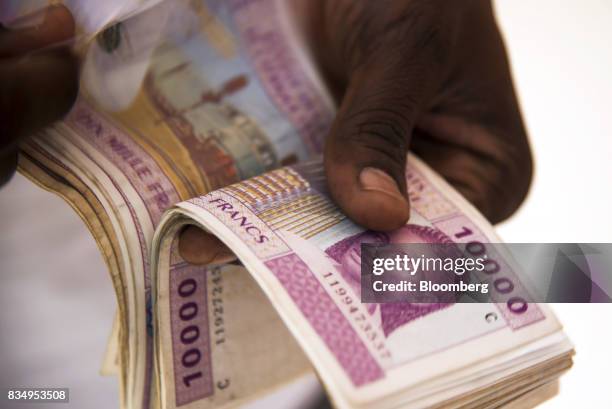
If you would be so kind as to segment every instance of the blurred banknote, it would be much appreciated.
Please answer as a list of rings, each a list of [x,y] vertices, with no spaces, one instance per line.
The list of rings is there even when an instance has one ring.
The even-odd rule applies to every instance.
[[[16,27],[26,25],[32,25],[42,21],[47,7],[61,4],[68,8],[74,17],[80,32],[92,35],[117,22],[138,14],[164,0],[108,0],[102,1],[80,0],[65,0],[61,1],[43,0],[4,0],[0,9],[0,21],[11,27]]]
[[[297,379],[317,373],[336,408],[351,408],[532,406],[555,393],[556,378],[571,365],[572,347],[547,305],[529,304],[519,314],[504,304],[447,304],[443,305],[361,304],[357,269],[361,242],[398,242],[439,238],[456,242],[498,242],[492,228],[466,201],[416,157],[410,157],[406,175],[414,210],[409,224],[391,235],[365,231],[348,220],[328,198],[319,157],[335,108],[291,22],[288,2],[271,0],[166,1],[160,2],[65,2],[86,13],[96,10],[98,22],[89,26],[96,37],[86,45],[83,92],[67,118],[26,143],[20,158],[20,171],[37,184],[62,196],[79,213],[98,243],[107,264],[118,300],[118,314],[102,372],[118,374],[123,408],[199,408],[240,406]],[[202,267],[185,264],[176,251],[176,233],[186,224],[198,224],[228,245],[244,264]]]

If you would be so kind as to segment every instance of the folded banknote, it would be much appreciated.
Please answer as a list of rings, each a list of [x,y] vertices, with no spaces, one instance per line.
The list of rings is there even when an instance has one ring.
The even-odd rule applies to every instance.
[[[361,304],[359,288],[359,245],[363,242],[394,243],[419,240],[500,242],[493,229],[464,198],[415,157],[409,156],[406,174],[413,211],[408,225],[389,234],[366,231],[348,220],[329,198],[320,162],[323,140],[334,116],[334,106],[292,21],[288,3],[280,0],[165,1],[131,14],[121,23],[100,17],[109,33],[97,35],[84,52],[92,68],[84,69],[83,79],[87,84],[70,114],[23,145],[19,170],[39,185],[60,195],[79,213],[95,238],[107,263],[118,301],[118,313],[102,371],[118,374],[122,408],[187,408],[234,407],[250,402],[292,381],[316,373],[336,407],[498,407],[506,404],[531,406],[554,393],[557,377],[571,365],[572,347],[547,305],[526,303],[519,311],[508,304]],[[176,249],[176,233],[187,224],[196,224],[222,240],[238,257],[243,265],[192,266],[182,261]]]
[[[162,218],[153,241],[154,306],[158,331],[157,372],[162,407],[211,407],[238,402],[283,380],[295,359],[296,349],[282,337],[271,335],[265,321],[282,319],[320,377],[337,407],[415,408],[428,407],[494,407],[515,396],[551,382],[571,365],[572,347],[551,311],[543,304],[523,303],[518,307],[516,297],[504,290],[505,303],[464,304],[440,303],[360,303],[361,243],[483,243],[500,242],[491,227],[476,210],[416,157],[409,157],[406,177],[412,205],[410,221],[403,228],[387,233],[368,231],[354,224],[335,206],[327,194],[322,162],[315,161],[271,171],[176,205]],[[213,234],[234,252],[253,278],[238,273],[235,267],[218,266],[205,272],[184,262],[177,253],[176,235],[184,226],[194,224]],[[268,303],[242,299],[253,290],[265,293],[280,317],[270,316]],[[263,349],[273,351],[263,365],[259,352]],[[256,287],[243,293],[240,289]]]

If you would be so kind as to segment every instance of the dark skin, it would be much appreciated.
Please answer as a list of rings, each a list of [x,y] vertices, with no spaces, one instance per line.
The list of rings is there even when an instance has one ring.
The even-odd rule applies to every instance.
[[[332,197],[348,216],[365,227],[376,230],[392,230],[406,223],[411,212],[404,174],[408,149],[417,154],[469,200],[493,223],[506,219],[516,210],[527,194],[532,174],[531,153],[512,82],[506,51],[489,1],[479,0],[456,2],[426,0],[292,0],[326,83],[338,101],[339,109],[326,141],[324,156],[326,175]],[[4,51],[10,42],[18,42],[18,34],[2,32],[0,36],[1,67],[0,116],[8,119],[8,129],[2,128],[2,169],[4,177],[14,164],[19,140],[65,113],[72,100],[72,89],[69,85],[63,93],[51,86],[46,91],[46,99],[56,98],[67,105],[56,104],[54,116],[49,112],[36,121],[24,121],[33,116],[21,106],[32,110],[40,104],[30,101],[34,94],[19,95],[3,84],[26,84],[30,77],[11,68],[20,53]],[[228,249],[213,237],[193,226],[182,232],[179,248],[185,260],[198,264],[226,261],[233,257]],[[62,75],[68,84],[75,71],[69,63],[64,63],[65,72],[54,59],[54,69],[43,76]],[[25,101],[15,107],[14,100]]]
[[[52,45],[65,42],[74,35],[74,21],[69,11],[63,7],[49,7],[44,14],[44,20],[38,25],[27,28],[12,30],[0,27],[0,185],[6,183],[16,171],[19,145],[25,138],[65,115],[75,100],[78,90],[78,64],[76,58],[67,47],[51,47]]]

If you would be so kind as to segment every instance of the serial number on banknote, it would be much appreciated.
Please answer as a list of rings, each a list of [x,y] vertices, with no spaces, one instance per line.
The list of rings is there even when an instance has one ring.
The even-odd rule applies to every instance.
[[[223,292],[223,279],[221,269],[217,267],[212,269],[211,274],[211,280],[212,284],[211,295],[212,315],[213,319],[215,342],[217,346],[225,343],[225,334],[224,317],[223,300],[222,296]]]
[[[218,346],[225,344],[226,338],[224,314],[223,296],[223,278],[222,269],[219,267],[214,267],[211,272],[211,284],[212,282],[211,296],[212,316],[213,320],[215,344]],[[216,386],[219,390],[223,390],[229,387],[231,383],[229,378],[225,378],[216,382]]]

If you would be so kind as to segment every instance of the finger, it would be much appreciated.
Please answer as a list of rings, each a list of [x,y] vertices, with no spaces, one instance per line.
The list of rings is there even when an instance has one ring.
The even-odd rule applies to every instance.
[[[456,25],[456,18],[447,18],[447,12],[426,2],[386,2],[387,7],[382,8],[367,2],[346,1],[325,2],[323,6],[324,26],[325,39],[330,45],[320,59],[324,70],[331,79],[339,79],[347,84],[338,112],[327,139],[324,154],[326,175],[331,195],[346,214],[355,221],[367,228],[379,230],[391,230],[400,227],[407,222],[410,212],[405,179],[406,157],[413,128],[422,110],[426,110],[436,88],[448,71],[451,44],[454,31],[450,26]]]
[[[230,262],[236,260],[236,257],[231,250],[224,245],[219,239],[214,236],[195,226],[191,225],[183,230],[179,237],[179,246],[178,244],[179,253],[184,260],[192,264],[200,265],[217,264],[221,264]]]
[[[44,13],[42,22],[31,27],[16,29],[2,29],[0,32],[0,58],[5,58],[12,57],[36,50],[56,43],[60,43],[73,37],[75,32],[75,25],[74,20],[69,10],[65,7],[61,5],[54,5],[46,8],[43,12]]]
[[[473,6],[465,8],[464,23],[456,42],[457,58],[453,67],[452,80],[440,89],[436,106],[418,120],[411,144],[411,149],[431,166],[471,202],[493,223],[506,219],[516,210],[527,194],[532,176],[533,165],[526,130],[523,124],[511,77],[510,68],[503,41],[496,22],[491,2],[475,2]]]
[[[4,59],[0,65],[0,185],[6,183],[15,171],[17,163],[18,142],[21,137],[28,135],[64,115],[76,98],[78,77],[76,60],[65,48],[19,58],[22,55],[71,38],[74,34],[74,21],[68,9],[63,6],[51,6],[43,10],[42,23],[26,28],[8,30],[0,25],[0,58]]]
[[[0,154],[0,186],[2,186],[8,182],[12,177],[17,169],[18,161],[18,151],[15,149]]]
[[[8,150],[14,150],[20,138],[27,136],[65,115],[76,99],[78,88],[78,67],[76,59],[67,49],[60,49],[50,52],[41,53],[24,58],[13,58],[5,60],[0,65],[0,153],[4,153]]]
[[[409,204],[406,189],[405,173],[406,159],[411,133],[425,95],[422,85],[426,80],[421,64],[405,65],[382,57],[362,66],[350,76],[348,88],[325,146],[325,169],[331,195],[349,217],[366,228],[378,230],[390,230],[402,226],[409,219]]]
[[[473,124],[462,118],[443,115],[429,115],[419,122],[419,126],[414,132],[410,148],[442,176],[469,201],[476,206],[485,217],[494,224],[507,218],[516,210],[527,194],[532,176],[532,161],[525,134],[519,133],[511,138],[507,136],[503,138],[479,124]]]

